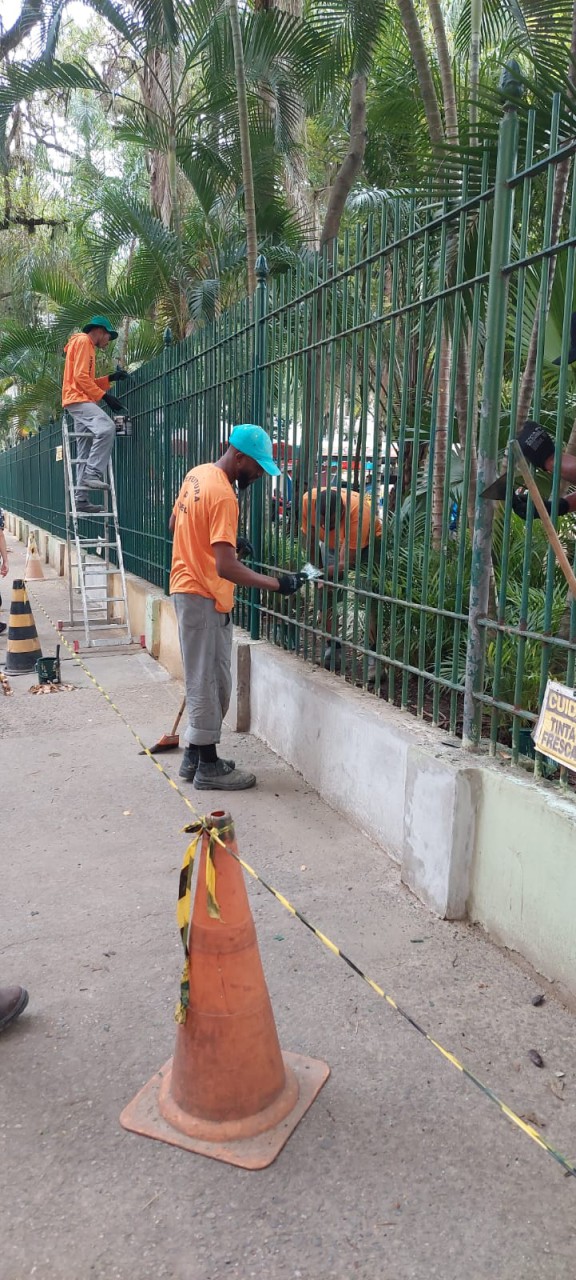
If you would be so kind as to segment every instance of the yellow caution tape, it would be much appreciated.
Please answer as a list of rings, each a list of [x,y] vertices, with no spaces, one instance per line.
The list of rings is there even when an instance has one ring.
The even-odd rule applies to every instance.
[[[548,1142],[546,1138],[534,1127],[523,1120],[468,1068],[423,1029],[413,1017],[408,1013],[349,957],[315,926],[304,917],[282,894],[269,884],[244,860],[228,846],[224,846],[250,876],[273,896],[290,914],[296,918],[333,954],[341,959],[378,995],[434,1047],[438,1053],[477,1087],[499,1110],[506,1118],[545,1151],[570,1175],[576,1177],[576,1166]],[[126,726],[144,752],[192,812],[199,813],[189,799],[158,762],[122,713],[65,639],[58,633],[66,646],[73,654],[76,661]],[[40,602],[36,602],[51,625],[55,625]],[[207,820],[200,818],[202,824]],[[187,830],[196,828],[192,825]]]
[[[226,847],[219,834],[228,831],[231,827],[218,828],[211,826],[208,819],[204,818],[185,827],[184,832],[194,834],[194,838],[185,851],[180,874],[177,907],[177,920],[185,955],[180,987],[180,999],[175,1012],[176,1023],[184,1024],[189,1001],[189,980],[190,976],[189,935],[191,916],[191,883],[194,863],[199,843],[203,835],[207,834],[209,838],[206,860],[207,911],[211,918],[220,919],[220,911],[216,895],[216,876],[213,858],[213,845],[218,842],[224,849]]]

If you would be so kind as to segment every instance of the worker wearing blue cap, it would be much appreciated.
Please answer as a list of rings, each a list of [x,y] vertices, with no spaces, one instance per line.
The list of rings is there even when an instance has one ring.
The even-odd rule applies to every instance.
[[[228,708],[231,690],[232,614],[235,584],[291,595],[306,581],[304,576],[295,572],[271,576],[254,572],[243,564],[237,553],[239,509],[235,486],[241,493],[265,474],[276,476],[281,472],[274,461],[271,440],[262,427],[244,423],[233,428],[226,453],[216,462],[192,468],[184,479],[169,525],[174,537],[170,589],[177,617],[184,670],[189,723],[185,738],[185,750],[179,776],[194,783],[195,789],[237,791],[255,786],[255,776],[218,757],[217,746],[220,740],[222,722]]]

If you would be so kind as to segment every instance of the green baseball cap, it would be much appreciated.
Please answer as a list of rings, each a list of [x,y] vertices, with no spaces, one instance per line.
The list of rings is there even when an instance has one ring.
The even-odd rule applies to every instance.
[[[272,476],[280,476],[280,470],[274,461],[272,443],[267,433],[259,426],[252,424],[241,424],[234,427],[230,436],[229,443],[240,452],[244,453],[258,463],[266,473]]]
[[[94,315],[83,328],[82,332],[87,333],[91,330],[97,327],[100,327],[110,334],[111,338],[115,340],[118,336],[118,332],[114,330],[109,320],[104,316]]]

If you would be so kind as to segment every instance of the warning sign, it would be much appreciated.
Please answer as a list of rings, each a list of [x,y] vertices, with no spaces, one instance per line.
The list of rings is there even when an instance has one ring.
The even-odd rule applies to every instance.
[[[538,721],[533,736],[536,749],[576,773],[576,694],[575,690],[554,682],[548,681]]]

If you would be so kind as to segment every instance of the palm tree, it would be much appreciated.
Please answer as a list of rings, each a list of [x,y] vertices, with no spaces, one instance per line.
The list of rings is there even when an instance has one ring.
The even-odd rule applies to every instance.
[[[258,251],[252,158],[243,42],[238,10],[237,0],[228,0],[228,6],[234,55],[234,64],[237,92],[239,136],[242,162],[242,183],[244,195],[244,206],[246,230],[247,262],[247,292],[249,298],[253,298],[256,288],[256,280],[255,267]]]

